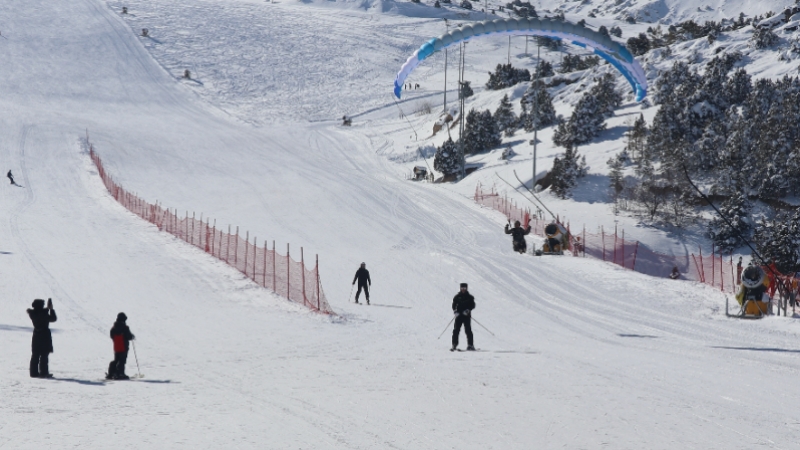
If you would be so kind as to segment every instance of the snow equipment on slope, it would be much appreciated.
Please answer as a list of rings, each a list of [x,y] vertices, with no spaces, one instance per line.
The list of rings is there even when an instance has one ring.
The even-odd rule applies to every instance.
[[[697,186],[691,179],[685,165],[682,167],[685,177],[689,183],[700,195],[715,211],[731,229],[733,229],[741,240],[751,249],[752,253],[762,261],[766,261],[754,247],[750,244],[749,240],[743,237],[736,229],[729,219],[722,214],[711,201]],[[789,297],[790,288],[781,277],[781,274],[776,271],[773,267],[766,265],[776,283],[777,290],[780,296],[784,301],[778,301],[778,316],[782,307],[785,317],[787,313],[786,301]],[[739,317],[735,315],[729,315],[729,317]],[[727,298],[726,300],[726,315],[727,313]]]
[[[766,315],[770,314],[771,308],[771,300],[768,295],[769,279],[764,271],[761,267],[750,265],[743,271],[739,290],[736,295],[736,299],[740,306],[740,311],[736,314],[728,314],[727,297],[726,298],[726,315],[729,317],[756,319],[762,318]]]
[[[542,250],[536,252],[537,256],[546,255],[563,255],[565,250],[569,250],[569,233],[565,227],[558,223],[554,222],[547,225],[544,230],[546,235],[546,238]]]
[[[436,52],[461,42],[486,36],[541,36],[569,43],[591,51],[608,62],[626,78],[635,93],[637,103],[645,98],[648,88],[646,76],[641,66],[625,46],[615,41],[610,37],[585,27],[562,20],[531,18],[522,19],[502,19],[474,22],[452,30],[436,38],[430,39],[411,55],[397,73],[394,83],[394,94],[399,100],[405,80],[421,62]]]

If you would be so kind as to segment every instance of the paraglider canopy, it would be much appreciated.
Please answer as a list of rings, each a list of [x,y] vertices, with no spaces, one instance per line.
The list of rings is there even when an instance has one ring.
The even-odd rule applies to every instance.
[[[626,47],[607,36],[578,25],[566,21],[532,18],[526,19],[502,19],[472,23],[446,33],[423,44],[403,65],[397,75],[394,84],[394,95],[400,99],[403,84],[412,71],[425,59],[434,53],[455,44],[477,37],[501,35],[516,36],[541,36],[564,41],[587,49],[606,60],[620,72],[631,85],[638,101],[643,100],[647,94],[647,81],[643,70]]]

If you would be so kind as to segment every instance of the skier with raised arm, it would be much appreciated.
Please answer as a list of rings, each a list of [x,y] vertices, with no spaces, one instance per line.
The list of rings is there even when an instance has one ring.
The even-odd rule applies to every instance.
[[[467,340],[468,346],[467,351],[475,351],[471,326],[471,312],[475,307],[474,297],[468,291],[468,287],[467,283],[461,283],[459,293],[454,296],[452,304],[452,309],[455,316],[451,351],[457,350],[459,338],[460,330],[463,324]]]
[[[46,309],[44,299],[35,299],[32,304],[32,309],[28,309],[27,312],[33,324],[34,329],[32,339],[32,356],[30,362],[30,376],[34,378],[51,378],[54,376],[49,373],[49,354],[53,352],[52,336],[49,327],[50,323],[57,321],[57,317],[52,305],[52,300],[48,299]]]
[[[516,220],[513,228],[509,229],[510,221],[505,227],[505,234],[512,234],[513,250],[522,254],[526,253],[527,245],[524,236],[529,234],[531,230],[530,223],[524,230],[521,226],[520,221]]]
[[[363,288],[365,294],[367,306],[370,304],[369,295],[369,288],[371,285],[371,281],[369,271],[365,267],[365,263],[362,262],[359,268],[355,274],[352,284],[355,285],[358,280],[358,288],[355,297],[355,303],[358,303],[359,296]]]

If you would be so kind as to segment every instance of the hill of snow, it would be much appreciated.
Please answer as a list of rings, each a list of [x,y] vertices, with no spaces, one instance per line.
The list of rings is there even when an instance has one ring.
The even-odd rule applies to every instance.
[[[418,146],[437,143],[426,137],[435,118],[410,114],[420,102],[440,103],[443,54],[415,72],[422,89],[398,103],[418,134],[417,141],[390,96],[394,71],[425,38],[444,32],[443,20],[422,14],[423,6],[386,2],[363,5],[213,0],[130,2],[123,17],[120,3],[80,0],[68,4],[32,0],[0,2],[0,143],[0,160],[23,187],[5,186],[1,198],[0,284],[6,300],[0,304],[0,418],[0,447],[15,448],[384,448],[754,448],[795,448],[800,440],[796,322],[779,316],[752,322],[725,319],[723,294],[693,283],[656,279],[584,258],[533,258],[512,253],[501,214],[478,207],[469,198],[476,181],[492,179],[491,169],[455,185],[415,184],[403,178],[414,161],[397,163]],[[86,132],[116,180],[148,201],[209,215],[258,236],[320,255],[322,285],[338,316],[321,316],[302,310],[248,282],[240,273],[129,214],[106,193],[85,151]],[[59,319],[53,326],[52,381],[28,378],[31,324],[24,311],[34,298],[53,298]],[[113,353],[108,331],[120,310],[129,315],[143,380],[106,383],[101,378]],[[463,280],[476,297],[475,319],[496,335],[474,325],[477,353],[449,353],[449,332],[436,339],[451,317],[450,300]],[[506,39],[469,43],[467,76],[477,88],[506,53]],[[352,275],[363,260],[372,274],[374,307],[350,303]],[[606,220],[582,201],[555,205],[586,220]],[[619,146],[618,137],[582,150],[602,161]],[[629,102],[610,123],[610,134],[640,109]],[[565,114],[579,84],[560,93],[559,112]],[[470,106],[486,107],[498,99],[479,91]],[[512,42],[513,63],[525,60],[523,39]],[[342,113],[355,116],[351,129],[338,125]],[[556,150],[540,146],[543,167]],[[192,71],[192,80],[181,79],[184,68]],[[138,371],[132,354],[127,372]]]

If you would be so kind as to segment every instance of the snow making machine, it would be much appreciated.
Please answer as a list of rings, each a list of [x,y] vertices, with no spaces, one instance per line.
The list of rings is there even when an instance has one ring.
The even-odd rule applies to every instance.
[[[569,232],[564,226],[559,223],[554,222],[547,225],[544,230],[546,237],[542,249],[536,251],[536,256],[547,255],[563,255],[565,250],[569,250]]]
[[[766,275],[765,271],[760,267],[752,265],[746,268],[743,272],[739,289],[736,294],[736,299],[741,308],[738,313],[732,314],[728,312],[728,301],[726,296],[726,315],[730,317],[748,319],[758,319],[762,318],[770,313],[771,300],[768,294],[770,279]]]

